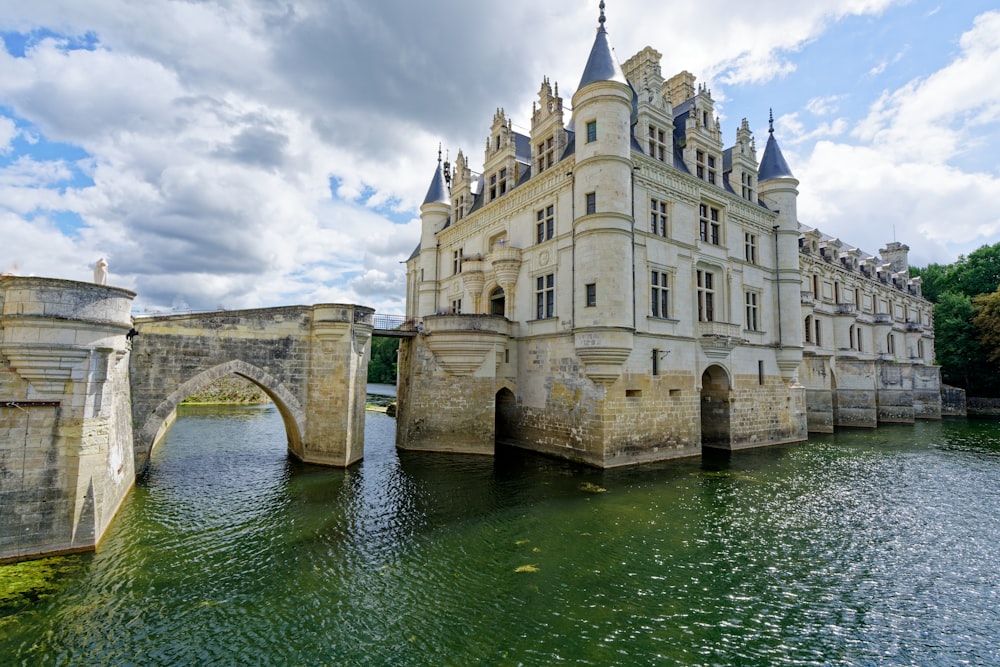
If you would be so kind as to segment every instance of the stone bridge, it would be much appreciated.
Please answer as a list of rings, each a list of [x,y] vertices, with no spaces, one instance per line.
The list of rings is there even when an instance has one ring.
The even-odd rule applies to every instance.
[[[373,310],[355,305],[325,304],[317,305],[136,318],[133,323],[139,333],[132,342],[130,376],[136,469],[143,470],[152,448],[169,426],[178,405],[187,397],[221,377],[234,374],[257,384],[273,401],[284,421],[289,451],[303,462],[346,467],[363,457],[365,399]]]
[[[0,285],[0,561],[93,549],[104,533],[183,399],[219,377],[233,373],[257,384],[273,400],[284,422],[290,452],[305,462],[347,467],[363,456],[366,379],[373,325],[379,335],[413,336],[400,322],[383,318],[374,324],[372,309],[353,305],[331,304],[137,318],[130,316],[134,293],[120,288],[48,278],[3,276]]]

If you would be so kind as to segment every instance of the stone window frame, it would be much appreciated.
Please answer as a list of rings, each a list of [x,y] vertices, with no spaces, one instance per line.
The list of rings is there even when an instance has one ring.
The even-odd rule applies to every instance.
[[[745,230],[744,232],[745,258],[748,263],[755,265],[759,264],[759,252],[758,235],[754,232]]]
[[[457,249],[453,250],[452,255],[453,275],[459,275],[462,269],[463,251],[462,247]]]
[[[554,204],[550,204],[536,211],[536,244],[543,243],[554,238],[554,225],[555,219],[554,208]]]
[[[669,224],[669,201],[650,196],[650,224],[649,233],[653,235],[665,238],[669,238],[670,233]]]
[[[597,307],[597,296],[596,283],[589,283],[585,285],[585,307]]]
[[[668,153],[666,139],[667,135],[664,129],[652,123],[648,124],[647,144],[648,146],[648,155],[653,158],[662,162],[667,162],[666,157]]]
[[[555,271],[550,271],[546,273],[534,276],[535,282],[535,308],[536,320],[552,319],[556,317],[555,300]]]
[[[699,202],[698,214],[699,218],[699,240],[704,243],[725,248],[724,229],[724,206],[707,200]]]
[[[754,201],[755,197],[754,192],[753,175],[745,171],[741,173],[741,190],[743,198],[749,201]]]
[[[555,139],[554,135],[550,135],[537,144],[537,172],[540,174],[545,170],[552,167],[555,163]]]
[[[460,298],[451,301],[451,314],[462,314],[462,299]]]
[[[662,320],[672,319],[673,299],[671,293],[675,280],[675,269],[650,264],[648,273],[649,277],[649,295],[650,313],[649,317]]]
[[[585,215],[591,215],[596,213],[596,191],[585,193]]]
[[[749,288],[744,290],[744,305],[745,327],[747,331],[758,333],[762,333],[761,322],[762,293],[760,289]]]
[[[721,268],[713,265],[704,265],[698,264],[695,269],[695,283],[697,318],[697,322],[721,322],[725,320],[719,317],[724,316],[719,307],[724,301],[721,280],[716,280],[717,276],[724,275]]]
[[[718,185],[718,162],[717,157],[708,151],[697,149],[695,153],[696,157],[696,176],[701,180],[703,180],[713,185]]]
[[[597,119],[586,121],[586,142],[591,143],[597,141]]]

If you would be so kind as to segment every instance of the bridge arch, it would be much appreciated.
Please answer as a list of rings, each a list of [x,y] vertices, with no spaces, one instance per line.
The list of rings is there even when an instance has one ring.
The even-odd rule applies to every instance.
[[[183,400],[218,379],[231,374],[247,379],[262,389],[275,404],[283,420],[290,450],[299,457],[303,456],[302,443],[305,426],[305,412],[297,399],[281,382],[260,368],[243,360],[231,360],[200,372],[180,385],[163,400],[159,404],[142,426],[136,446],[137,456],[143,463],[147,461],[152,449],[162,437],[168,424],[168,420]]]
[[[262,388],[275,403],[284,421],[290,453],[308,463],[345,467],[363,458],[365,392],[369,347],[373,329],[372,309],[346,304],[319,304],[312,306],[289,306],[280,308],[183,314],[135,318],[129,368],[136,465],[139,472],[145,468],[151,450],[180,401],[210,382],[230,374],[243,377]]]

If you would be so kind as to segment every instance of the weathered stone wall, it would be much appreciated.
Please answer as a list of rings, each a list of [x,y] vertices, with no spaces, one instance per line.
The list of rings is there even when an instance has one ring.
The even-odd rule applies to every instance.
[[[1000,399],[993,398],[973,397],[968,397],[966,401],[967,413],[971,416],[984,416],[993,417],[1000,416]]]
[[[964,389],[941,384],[941,410],[942,416],[967,416],[966,393]]]
[[[833,370],[836,388],[833,392],[834,418],[834,426],[859,427],[873,428],[877,426],[877,397],[875,385],[875,361],[865,359],[853,359],[837,357]]]
[[[913,365],[908,363],[886,362],[877,362],[876,367],[876,380],[879,422],[900,423],[913,423],[915,418],[913,390]]]
[[[799,378],[801,383],[805,388],[808,432],[832,433],[834,429],[833,394],[831,386],[832,373],[830,369],[828,357],[808,355],[804,357],[799,370]]]
[[[578,357],[578,341],[570,333],[529,336],[497,346],[483,355],[475,370],[460,374],[446,372],[440,348],[433,349],[434,331],[403,343],[400,354],[399,411],[397,418],[397,443],[401,448],[492,453],[497,413],[505,428],[503,442],[535,451],[600,467],[611,467],[700,454],[704,424],[715,425],[711,417],[705,418],[699,376],[688,360],[702,350],[697,342],[679,343],[664,351],[665,340],[640,336],[618,379],[596,383],[588,377],[589,368]],[[787,386],[773,362],[762,386],[758,373],[737,375],[731,392],[727,375],[719,389],[719,405],[732,415],[719,425],[725,432],[725,448],[735,449],[805,439],[805,390]],[[758,360],[769,357],[766,350],[745,350],[730,362],[740,368],[758,370]],[[654,346],[658,346],[658,373],[649,372]],[[497,392],[507,388],[514,399],[497,403]]]
[[[0,281],[0,356],[0,508],[0,560],[94,548],[135,479],[128,388],[129,349],[125,335],[131,326],[130,308],[134,293],[122,289],[70,281],[39,278],[3,277]]]
[[[498,390],[497,367],[506,363],[505,324],[502,318],[468,318],[443,316],[425,319],[425,334],[401,341],[398,366],[399,372],[397,404],[397,446],[402,449],[471,453],[493,455],[495,440],[495,397]],[[432,350],[441,340],[447,344],[445,349]],[[459,340],[453,340],[452,334],[459,334]]]
[[[732,449],[736,450],[772,444],[801,441],[807,438],[807,413],[805,401],[806,392],[803,387],[789,387],[780,376],[765,376],[763,386],[758,375],[735,375],[731,401],[730,422],[732,433]]]
[[[914,416],[918,419],[938,419],[942,418],[941,402],[940,367],[934,366],[913,365],[913,388]]]

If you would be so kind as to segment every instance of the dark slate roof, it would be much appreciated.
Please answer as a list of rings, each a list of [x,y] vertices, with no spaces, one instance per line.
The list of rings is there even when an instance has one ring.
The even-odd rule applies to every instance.
[[[769,136],[761,161],[758,171],[758,181],[765,181],[778,178],[795,178],[782,154],[777,142],[774,137],[773,116],[769,123]]]
[[[451,200],[440,156],[439,154],[438,164],[436,169],[426,196],[422,204],[434,203],[438,202],[443,203],[450,204]]]
[[[590,84],[600,81],[616,81],[622,83],[628,83],[624,74],[608,43],[607,33],[604,27],[605,18],[602,10],[594,43],[577,90],[581,89]]]
[[[406,263],[420,255],[421,244],[418,241],[418,243],[411,254],[406,261]]]

